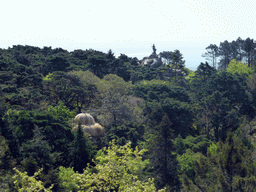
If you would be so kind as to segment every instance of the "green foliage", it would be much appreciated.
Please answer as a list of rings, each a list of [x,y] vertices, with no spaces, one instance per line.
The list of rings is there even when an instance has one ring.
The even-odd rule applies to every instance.
[[[72,53],[72,57],[78,58],[78,59],[82,60],[86,60],[87,58],[87,52],[80,49],[76,49],[78,50],[74,50]]]
[[[81,124],[78,125],[78,130],[76,131],[75,136],[72,147],[72,153],[71,151],[72,159],[71,166],[74,167],[74,170],[80,172],[78,173],[82,173],[84,168],[86,168],[87,164],[91,162],[92,157],[91,146],[89,146],[89,144],[88,140],[84,135],[84,133],[82,129]]]
[[[119,58],[117,59],[109,59],[109,67],[108,74],[115,74],[120,77],[124,79],[126,82],[130,80],[131,78],[131,68],[132,62],[130,58],[129,57],[128,61],[124,61],[124,60]]]
[[[234,106],[248,102],[249,99],[245,89],[244,84],[245,82],[243,78],[238,79],[238,78],[232,75],[232,74],[225,71],[221,71],[213,76],[212,77],[207,83],[203,91],[203,95],[205,94],[210,95],[216,91],[220,91],[219,92],[224,95],[221,97],[225,97],[228,99],[230,106]]]
[[[20,192],[31,191],[35,192],[38,191],[51,192],[53,187],[53,185],[52,184],[49,188],[45,188],[42,181],[38,180],[37,179],[38,175],[39,176],[43,169],[38,170],[40,171],[35,172],[33,176],[29,176],[28,177],[27,172],[22,172],[15,168],[14,167],[14,171],[17,173],[13,176],[14,181],[15,180],[13,184],[15,185],[15,189]]]
[[[247,81],[247,85],[248,91],[252,99],[252,104],[255,108],[256,104],[256,82],[255,84],[256,77],[255,73],[251,75],[252,76],[248,78]],[[255,111],[251,110],[250,111],[251,117],[252,119],[255,115]]]
[[[198,186],[202,191],[208,191],[209,188],[212,191],[253,191],[256,184],[255,175],[255,165],[253,164],[254,160],[253,161],[252,151],[242,144],[241,140],[229,133],[227,138],[226,143],[219,142],[219,143],[211,145],[208,150],[207,156],[200,155],[195,159],[194,164],[195,175],[194,184]],[[181,178],[183,185],[189,188],[189,186],[193,187],[191,182],[187,182],[190,180],[184,176]]]
[[[5,121],[11,125],[12,125],[11,127],[12,133],[19,144],[28,140],[32,138],[34,126],[32,113],[29,111],[21,110],[21,111],[9,109],[6,113],[4,117],[3,117]]]
[[[179,174],[185,174],[190,180],[194,181],[195,173],[195,162],[199,156],[198,154],[194,152],[190,149],[187,149],[185,153],[181,155],[177,156],[177,159],[179,164],[179,168],[178,170]]]
[[[96,88],[95,85],[87,83],[88,84],[83,84],[80,80],[78,76],[77,75],[73,73],[56,72],[51,75],[51,76],[50,80],[44,81],[45,89],[45,90],[49,96],[49,100],[51,105],[53,105],[61,101],[71,110],[76,109],[80,112],[82,111],[83,107],[88,107],[88,106],[95,97]]]
[[[83,71],[79,70],[81,71],[70,71],[68,74],[77,76],[83,85],[85,86],[89,84],[90,84],[94,85],[98,87],[98,85],[100,82],[100,78],[99,78],[91,72],[87,70],[88,71]]]
[[[8,174],[9,176],[9,170],[11,170],[16,163],[16,161],[11,155],[11,151],[9,147],[9,146],[11,142],[10,142],[4,138],[4,137],[0,135],[0,183],[3,183],[4,186],[7,182],[3,181],[8,179],[6,177]],[[1,185],[0,188],[2,187]]]
[[[58,163],[62,165],[66,165],[70,163],[67,157],[69,153],[68,149],[73,139],[73,135],[71,132],[71,128],[68,122],[68,118],[64,116],[60,116],[60,115],[69,114],[68,111],[62,108],[65,112],[61,111],[61,114],[54,114],[53,111],[55,110],[49,111],[47,110],[39,112],[38,111],[12,110],[7,111],[4,117],[5,122],[8,127],[9,133],[5,132],[6,135],[4,135],[7,139],[11,139],[9,146],[12,156],[16,158],[21,155],[20,150],[22,145],[32,139],[35,135],[33,131],[37,127],[35,126],[41,127],[40,133],[44,138],[42,141],[46,140],[51,147],[52,148],[51,153],[61,153],[56,163]],[[58,109],[58,107],[55,108]]]
[[[199,131],[203,134],[211,135],[211,137],[213,133],[217,142],[220,138],[224,141],[227,136],[227,131],[234,131],[238,128],[239,122],[239,118],[243,115],[251,116],[254,114],[254,110],[250,103],[250,99],[245,87],[245,79],[238,75],[235,76],[230,73],[225,71],[221,71],[210,78],[205,85],[202,90],[197,93],[197,99],[200,101],[197,110],[198,119],[200,123],[197,126]]]
[[[184,139],[181,141],[183,142],[186,149],[190,149],[194,152],[196,152],[194,153],[200,152],[206,155],[208,147],[210,146],[211,142],[207,136],[206,135],[202,135],[196,136],[194,137],[190,135],[191,136],[188,136]],[[176,140],[177,142],[177,139]]]
[[[76,183],[75,183],[73,178],[72,177],[75,173],[73,169],[74,168],[65,168],[61,166],[59,168],[58,176],[60,184],[61,190],[67,192],[73,191],[77,191],[78,187],[77,189]]]
[[[43,74],[45,75],[52,72],[57,71],[66,71],[67,69],[70,65],[69,61],[68,60],[67,55],[64,53],[57,53],[59,54],[49,56],[47,59],[46,64],[45,62]]]
[[[212,64],[212,66],[215,70],[216,68],[217,60],[216,62],[218,55],[218,46],[214,44],[211,44],[207,47],[206,48],[207,52],[202,55],[202,57],[206,57],[206,60],[209,60]]]
[[[178,100],[176,100],[171,98],[167,98],[161,102],[162,110],[167,114],[169,118],[172,123],[172,125],[174,132],[174,137],[176,137],[180,134],[182,137],[186,137],[188,135],[194,135],[195,133],[195,131],[192,125],[194,115],[190,105],[189,104],[185,102],[181,102]]]
[[[0,134],[0,166],[1,168],[3,163],[2,160],[6,155],[6,153],[7,153],[9,149],[6,139],[2,136]]]
[[[36,159],[35,159],[31,156],[23,158],[22,162],[21,160],[22,169],[27,172],[28,176],[32,176],[37,170],[39,167],[37,162]]]
[[[225,191],[229,191],[241,189],[249,186],[243,186],[240,184],[246,184],[243,182],[239,183],[238,187],[237,185],[237,181],[243,181],[245,177],[247,177],[251,179],[253,179],[251,184],[255,187],[256,183],[255,177],[250,176],[255,176],[255,168],[252,163],[253,163],[253,160],[250,153],[251,153],[241,142],[240,140],[236,140],[230,133],[225,144],[221,143],[220,144],[217,151],[218,151],[218,161],[220,168],[221,173],[219,179],[219,181],[224,192]]]
[[[158,101],[162,100],[166,98],[173,98],[183,102],[190,102],[190,101],[189,97],[184,88],[176,86],[173,86],[170,82],[166,81],[158,80],[153,80],[149,81],[142,81],[139,83],[137,83],[133,89],[135,95],[144,99],[148,101],[152,101],[154,100]]]
[[[96,113],[100,114],[97,117],[101,124],[105,127],[110,128],[111,124],[115,124],[120,125],[124,124],[126,122],[132,122],[136,124],[144,123],[143,104],[143,100],[137,97],[129,96],[129,94],[131,91],[132,85],[116,75],[110,74],[111,75],[106,75],[98,86],[98,89],[100,93],[102,98],[101,102],[101,106]]]
[[[186,149],[183,141],[181,135],[178,135],[178,138],[177,136],[174,142],[175,147],[176,151],[179,155],[183,155],[181,154],[185,153],[185,149]]]
[[[53,74],[54,73],[49,73],[49,74],[44,77],[43,76],[43,81],[48,82],[52,80]]]
[[[146,191],[150,192],[156,190],[153,183],[153,179],[146,179],[145,181],[139,180],[138,176],[144,168],[148,162],[146,161],[142,161],[142,154],[146,151],[144,150],[139,151],[137,147],[134,151],[130,148],[130,143],[120,147],[117,147],[113,141],[108,148],[103,148],[98,154],[95,160],[96,166],[91,170],[88,166],[82,174],[77,173],[73,173],[70,169],[68,171],[71,176],[72,180],[68,180],[68,182],[75,183],[76,188],[80,191]],[[68,185],[67,184],[67,180],[62,179],[63,183],[61,184],[62,186],[73,187]],[[64,171],[62,169],[62,174]]]
[[[94,56],[89,56],[88,59],[89,65],[88,67],[97,77],[102,78],[107,74],[108,74],[108,64],[107,60],[103,56],[93,55]]]
[[[207,152],[210,153],[212,155],[216,155],[218,147],[215,143],[213,143],[208,147]]]
[[[196,71],[190,71],[188,75],[188,76],[192,81],[192,78],[196,75]]]
[[[38,107],[39,102],[42,97],[42,80],[41,76],[32,66],[28,66],[21,64],[16,61],[11,59],[10,56],[5,55],[0,57],[0,89],[3,93],[2,97],[4,98],[5,102],[11,105],[18,105],[26,108],[33,109]]]
[[[27,181],[40,168],[45,169],[40,178],[46,187],[54,183],[52,190],[73,191],[96,188],[100,191],[104,190],[135,191],[155,191],[153,180],[146,179],[150,173],[155,179],[154,183],[158,189],[165,187],[167,191],[254,191],[255,185],[255,138],[255,120],[256,92],[254,68],[255,62],[255,44],[251,38],[244,40],[238,38],[235,42],[222,41],[219,47],[211,44],[204,55],[211,61],[211,66],[206,62],[199,65],[196,71],[192,72],[185,68],[182,55],[178,50],[159,53],[167,60],[167,66],[157,69],[140,65],[138,58],[131,58],[123,54],[116,58],[111,50],[106,53],[94,50],[75,50],[70,53],[62,48],[38,47],[17,45],[7,49],[0,49],[0,188],[4,191],[15,191],[15,185],[7,185],[12,182],[12,167],[19,167],[21,171],[27,171]],[[107,149],[99,150],[97,158],[89,169],[84,161],[89,156],[91,161],[92,154],[84,158],[83,154],[94,152],[89,146],[92,141],[88,138],[83,147],[74,142],[74,135],[70,129],[75,113],[88,112],[105,128],[105,137],[97,138],[98,150],[107,145],[114,138],[118,147],[110,150],[119,151],[119,146],[131,141],[131,148],[136,150],[138,145],[149,150],[142,156],[148,160],[143,161],[132,154],[124,160],[127,155],[120,152],[108,154]],[[81,166],[80,173],[75,173],[69,166],[72,161]],[[59,166],[65,166],[59,170],[60,190],[55,172]],[[186,73],[189,77],[177,76],[180,70]],[[224,71],[216,71],[216,64],[219,60],[220,69]],[[229,131],[235,133],[235,137],[228,136]],[[240,63],[245,60],[249,65]],[[178,176],[184,189],[181,188]],[[83,152],[87,148],[91,149]]]
[[[47,112],[47,114],[54,116],[60,116],[66,120],[66,121],[70,120],[70,119],[75,117],[75,112],[70,111],[64,104],[62,101],[59,101],[57,106],[53,107],[54,106],[49,105],[46,110]]]
[[[189,79],[192,90],[197,91],[202,89],[203,87],[211,77],[212,75],[216,73],[216,70],[212,67],[206,62],[205,64],[203,63],[201,63],[198,67],[196,71],[189,74]]]
[[[52,150],[47,141],[44,140],[45,137],[42,134],[42,128],[40,128],[36,126],[34,130],[33,129],[34,134],[33,138],[30,140],[26,142],[22,143],[22,147],[20,149],[22,155],[24,159],[25,160],[24,165],[29,176],[33,175],[35,170],[36,166],[43,168],[46,172],[48,171],[52,163],[52,160],[50,156],[51,150]],[[28,158],[28,161],[26,161],[26,158]]]
[[[159,189],[165,187],[169,190],[179,190],[179,182],[177,174],[177,167],[178,161],[177,163],[176,155],[172,152],[174,152],[174,147],[172,139],[174,138],[172,127],[173,126],[170,119],[168,117],[164,112],[160,122],[153,120],[148,122],[148,126],[145,133],[145,140],[144,146],[148,151],[148,158],[150,159],[153,170],[153,176],[156,180],[156,187]]]
[[[117,145],[123,145],[129,142],[130,141],[131,142],[131,146],[133,149],[137,146],[140,141],[143,141],[144,130],[145,128],[143,125],[139,124],[123,124],[119,126],[116,124],[112,124],[111,126],[107,131],[105,135],[101,140],[105,145],[109,145],[107,144],[114,139],[115,140]]]
[[[180,52],[179,50],[174,50],[176,51],[171,52],[173,51],[165,51],[160,53],[160,57],[161,56],[166,59],[167,63],[166,61],[167,66],[168,66],[174,69],[174,79],[176,83],[177,79],[177,69],[183,69],[185,66],[185,61],[183,60],[183,56]]]
[[[205,126],[207,126],[205,129],[205,134],[215,137],[216,142],[220,139],[223,141],[226,139],[227,133],[229,131],[234,131],[238,128],[239,122],[239,110],[241,109],[242,105],[231,105],[231,101],[227,97],[226,99],[225,94],[227,92],[222,93],[218,91],[216,91],[211,95],[206,98],[201,102],[201,106],[203,107],[202,111],[204,116],[203,117],[205,121]],[[240,101],[235,101],[238,102]],[[215,135],[210,135],[213,134]]]
[[[126,94],[130,93],[131,88],[131,84],[126,82],[120,77],[116,75],[112,74],[107,74],[109,75],[104,76],[103,80],[99,86],[98,84],[98,88],[101,93],[110,92],[113,94],[118,93],[122,94],[123,95],[128,95]]]
[[[232,59],[229,64],[227,70],[227,72],[234,74],[233,75],[237,74],[242,75],[247,75],[245,76],[249,77],[253,74],[254,70],[250,67],[248,67],[248,64],[244,64],[240,62],[238,62],[234,59]]]
[[[155,79],[164,79],[163,76],[163,72],[164,72],[162,68],[156,68],[158,69],[152,68],[150,68],[146,66],[136,65],[132,65],[130,69],[129,68],[130,75],[130,79],[128,79],[132,81],[132,84],[134,84],[143,80],[145,80],[149,81]]]

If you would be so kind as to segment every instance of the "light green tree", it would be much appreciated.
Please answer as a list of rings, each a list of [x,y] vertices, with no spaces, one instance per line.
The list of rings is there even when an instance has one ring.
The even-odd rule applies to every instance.
[[[248,64],[244,64],[233,59],[234,60],[231,60],[227,68],[227,72],[232,73],[233,75],[237,73],[237,74],[241,75],[245,75],[249,77],[253,74],[254,70],[250,67],[249,68]]]
[[[59,179],[62,181],[61,186],[74,187],[74,186],[69,186],[68,183],[75,183],[75,187],[79,191],[102,191],[100,192],[109,191],[147,191],[149,192],[156,191],[153,181],[155,180],[150,178],[145,178],[145,176],[142,176],[142,171],[149,162],[147,160],[143,161],[142,156],[145,150],[140,150],[137,148],[134,150],[131,149],[131,144],[130,142],[123,146],[118,147],[113,140],[110,144],[110,147],[100,150],[94,162],[96,166],[92,168],[87,167],[82,174],[72,172],[73,174],[69,171],[71,176],[67,183],[67,179]],[[61,173],[65,173],[65,168],[61,168]],[[65,178],[61,175],[60,173],[60,177]]]
[[[13,176],[14,181],[15,189],[20,192],[42,192],[40,191],[47,192],[51,192],[53,187],[53,185],[52,184],[49,188],[45,188],[42,181],[38,180],[37,179],[37,178],[41,173],[43,169],[38,170],[40,171],[35,172],[33,176],[29,176],[28,177],[27,172],[22,172],[15,168],[14,167],[14,171],[17,173]]]
[[[73,169],[74,168],[67,167],[69,168],[66,168],[62,166],[59,167],[58,178],[60,182],[60,185],[61,191],[66,192],[75,191],[77,190],[77,186],[76,185],[73,178],[72,177],[75,173]]]

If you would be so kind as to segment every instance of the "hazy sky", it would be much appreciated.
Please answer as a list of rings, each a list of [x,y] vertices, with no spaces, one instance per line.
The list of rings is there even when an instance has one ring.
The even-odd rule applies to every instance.
[[[52,46],[52,48],[61,47],[70,51],[77,49],[87,49],[91,48],[105,52],[111,48],[117,57],[121,52],[129,56],[141,58],[149,55],[152,51],[151,45],[155,44],[158,52],[179,49],[183,55],[186,62],[187,67],[194,70],[201,62],[206,60],[200,56],[209,44],[218,44],[226,40],[230,41],[235,40],[239,37],[245,39],[248,37],[253,38],[256,33],[256,0],[141,0],[68,0],[46,0],[42,1],[30,0],[8,0],[0,2],[0,16],[1,20],[0,41],[0,48],[7,48],[18,44],[25,45],[31,45],[40,47],[47,46]]]

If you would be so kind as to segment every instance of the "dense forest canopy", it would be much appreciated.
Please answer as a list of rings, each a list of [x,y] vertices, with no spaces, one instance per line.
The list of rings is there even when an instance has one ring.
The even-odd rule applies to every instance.
[[[39,47],[16,45],[7,49],[0,49],[0,187],[2,191],[162,191],[254,191],[256,187],[255,137],[256,129],[256,42],[251,38],[244,39],[239,38],[233,42],[223,41],[220,45],[210,44],[203,55],[209,62],[198,63],[197,71],[188,70],[182,54],[179,50],[171,51],[167,50],[157,54],[155,46],[151,55],[140,60],[122,54],[117,58],[111,50],[106,53],[94,50],[76,50],[69,52],[61,48]],[[102,131],[99,137],[84,131],[85,126],[74,121],[75,115],[86,112],[101,127]]]

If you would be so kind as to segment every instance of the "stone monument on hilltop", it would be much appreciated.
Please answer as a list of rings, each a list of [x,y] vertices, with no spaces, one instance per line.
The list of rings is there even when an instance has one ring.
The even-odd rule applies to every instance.
[[[141,62],[141,65],[147,66],[151,68],[154,68],[163,67],[164,65],[162,61],[162,60],[161,56],[156,53],[156,48],[154,44],[153,44],[152,48],[153,50],[152,54],[150,56],[146,57],[143,58]]]
[[[152,68],[156,68],[154,69],[165,67],[165,63],[162,61],[162,57],[160,56],[161,55],[156,53],[156,48],[154,44],[153,45],[152,47],[153,51],[150,56],[146,57],[143,58],[140,62],[140,63],[142,66],[146,66]],[[184,71],[181,69],[175,69],[170,67],[166,69],[165,72],[161,72],[162,74],[162,79],[165,80],[171,77],[176,76],[184,76],[186,75]]]

